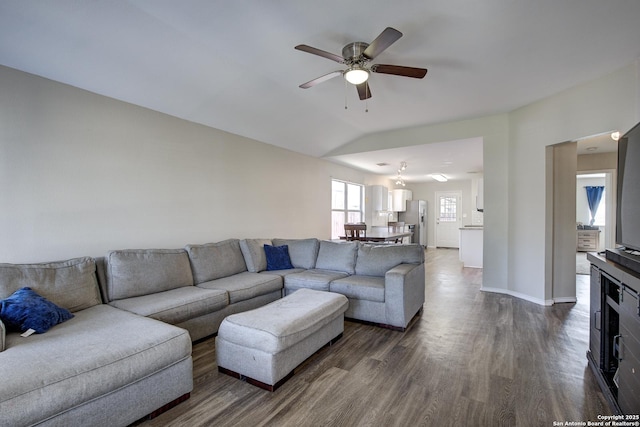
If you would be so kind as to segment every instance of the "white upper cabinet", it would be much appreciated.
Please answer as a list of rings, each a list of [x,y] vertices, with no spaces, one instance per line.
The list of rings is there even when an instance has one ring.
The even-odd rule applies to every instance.
[[[395,212],[402,212],[406,211],[406,200],[412,200],[412,191],[404,189],[393,189],[393,195],[392,199],[393,201],[393,205],[391,210]]]
[[[369,200],[371,210],[376,211],[388,211],[388,188],[384,186],[380,185],[371,185],[366,188],[366,196]]]

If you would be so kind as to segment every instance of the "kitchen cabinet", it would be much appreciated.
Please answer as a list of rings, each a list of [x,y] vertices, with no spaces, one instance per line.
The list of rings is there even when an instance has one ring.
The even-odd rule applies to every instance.
[[[391,210],[395,212],[406,212],[406,200],[412,200],[412,191],[404,189],[393,189],[393,195],[392,199],[393,201],[393,205]]]
[[[380,185],[372,185],[366,187],[365,195],[372,211],[388,211],[388,188],[384,186]]]
[[[601,297],[601,286],[600,269],[592,265],[590,271],[590,331],[589,350],[595,361],[598,361],[598,369],[602,368],[600,364],[601,358],[601,336],[602,320]]]
[[[460,228],[460,238],[459,257],[462,262],[464,267],[479,268],[483,268],[483,228],[471,226],[472,227],[466,227]]]

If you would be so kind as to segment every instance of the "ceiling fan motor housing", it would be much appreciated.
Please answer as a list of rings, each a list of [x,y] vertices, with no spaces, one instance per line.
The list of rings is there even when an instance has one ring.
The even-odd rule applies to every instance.
[[[351,64],[360,62],[364,62],[368,60],[368,58],[364,57],[363,53],[370,44],[363,42],[354,42],[348,44],[343,47],[342,51],[342,55],[345,60],[347,64]]]

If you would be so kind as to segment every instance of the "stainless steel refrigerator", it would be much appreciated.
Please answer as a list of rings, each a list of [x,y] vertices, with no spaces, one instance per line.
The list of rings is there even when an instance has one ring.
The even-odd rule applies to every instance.
[[[408,200],[406,203],[406,212],[398,212],[398,221],[403,221],[405,224],[414,226],[413,230],[412,243],[418,243],[426,247],[427,245],[427,202],[423,200]]]

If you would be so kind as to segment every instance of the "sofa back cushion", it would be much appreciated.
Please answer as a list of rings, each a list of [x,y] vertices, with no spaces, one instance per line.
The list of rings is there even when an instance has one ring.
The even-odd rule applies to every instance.
[[[273,246],[282,246],[287,245],[291,262],[294,268],[312,269],[316,267],[316,262],[318,255],[320,244],[319,240],[314,238],[302,239],[281,239],[277,238],[273,240]]]
[[[188,245],[186,246],[193,273],[195,284],[199,284],[205,282],[234,275],[248,270],[244,259],[238,239],[229,239],[219,242],[200,245]],[[266,258],[265,260],[265,269],[266,267]]]
[[[387,271],[402,263],[419,264],[424,262],[424,250],[422,246],[417,244],[405,245],[394,245],[378,246],[367,244],[359,244],[357,259],[355,269],[356,275],[377,276],[384,276]]]
[[[315,268],[329,270],[344,272],[350,274],[354,274],[358,247],[358,242],[341,242],[321,241],[320,244]]]
[[[239,243],[246,265],[247,271],[255,273],[263,271],[267,269],[267,262],[264,247],[264,245],[272,245],[272,241],[269,239],[242,239]]]
[[[106,291],[109,301],[151,294],[181,287],[193,286],[193,278],[187,252],[183,249],[143,249],[139,250],[119,250],[109,251],[105,258]]]
[[[32,264],[0,264],[0,299],[5,299],[19,289],[25,287],[29,287],[51,302],[72,312],[82,310],[102,303],[96,277],[96,267],[94,259],[89,257],[84,257],[55,262]]]

